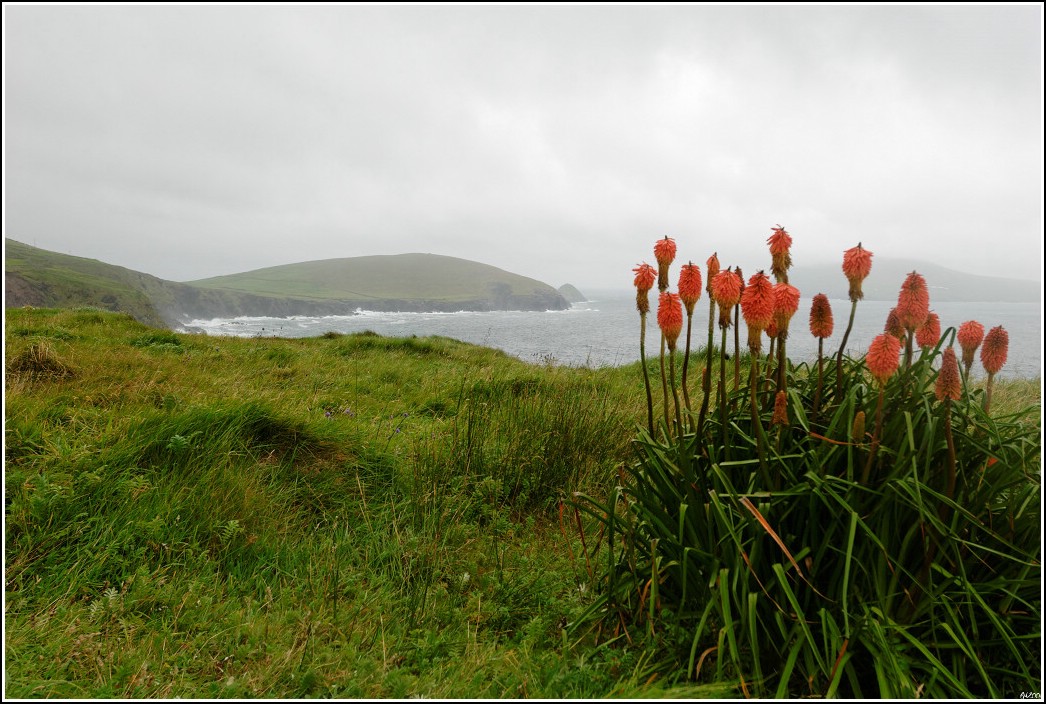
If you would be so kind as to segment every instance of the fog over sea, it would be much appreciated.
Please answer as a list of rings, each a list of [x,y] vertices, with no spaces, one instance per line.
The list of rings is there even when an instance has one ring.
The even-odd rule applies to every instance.
[[[518,311],[431,313],[398,313],[362,311],[347,316],[244,317],[189,321],[183,329],[215,335],[292,338],[318,336],[329,331],[344,333],[371,331],[389,337],[442,336],[500,349],[527,362],[596,367],[628,364],[639,359],[639,316],[635,308],[635,289],[583,291],[591,300],[576,304],[570,310],[538,312]],[[976,319],[988,330],[1001,324],[1009,334],[1009,355],[998,377],[1031,378],[1041,377],[1042,315],[1040,303],[958,303],[940,302],[931,304],[941,321],[942,331]],[[863,355],[872,339],[882,331],[888,314],[896,302],[864,300],[858,304],[854,327],[847,345],[850,355]],[[804,298],[791,324],[787,350],[792,361],[816,360],[817,340],[809,332],[810,298]],[[851,306],[848,299],[831,299],[835,330],[824,344],[826,357],[838,351]],[[708,305],[706,293],[694,309],[692,347],[699,347],[707,341]],[[657,355],[656,290],[650,296],[652,311],[647,320],[649,356]],[[978,360],[974,365],[974,376],[985,376]],[[747,333],[742,320],[740,335],[744,347]],[[721,335],[717,327],[715,337],[717,345]],[[734,332],[729,332],[731,350]]]

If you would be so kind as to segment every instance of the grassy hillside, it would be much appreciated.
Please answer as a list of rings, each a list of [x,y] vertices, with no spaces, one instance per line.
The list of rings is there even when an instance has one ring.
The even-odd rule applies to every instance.
[[[534,366],[495,351],[442,338],[386,338],[368,333],[304,339],[212,338],[159,331],[121,315],[89,310],[12,309],[7,312],[5,454],[6,533],[5,696],[21,698],[189,698],[404,697],[464,698],[739,697],[733,685],[719,684],[710,665],[698,686],[656,675],[664,633],[602,627],[582,617],[600,593],[601,574],[613,560],[596,520],[558,502],[576,491],[605,497],[633,456],[632,438],[646,414],[642,378],[638,366],[593,370]],[[1039,401],[1038,380],[997,386],[994,407],[1001,413]],[[690,372],[699,379],[702,366],[695,357]]]
[[[594,588],[571,513],[559,521],[558,498],[574,489],[599,490],[627,455],[630,432],[639,408],[635,373],[533,367],[496,351],[438,338],[387,339],[370,334],[291,340],[218,339],[175,334],[146,327],[125,316],[95,311],[8,310],[6,454],[6,697],[32,697],[588,697],[644,691],[642,654],[627,647],[597,645],[594,634],[569,630]]]
[[[473,261],[431,254],[403,254],[322,260],[285,265],[190,282],[197,287],[239,291],[270,296],[286,296],[311,299],[352,301],[365,305],[391,300],[431,302],[437,304],[474,304],[479,301],[488,301],[493,307],[510,308],[514,301],[539,303],[554,308],[566,307],[555,289],[538,281]]]
[[[420,311],[523,309],[528,310],[564,309],[570,306],[555,289],[537,281],[475,262],[433,255],[406,255],[329,260],[289,265],[183,284],[94,260],[47,251],[6,239],[5,284],[6,306],[71,307],[89,306],[128,313],[141,322],[159,326],[174,326],[196,318],[231,317],[242,315],[269,316],[349,314],[360,307],[377,310]]]

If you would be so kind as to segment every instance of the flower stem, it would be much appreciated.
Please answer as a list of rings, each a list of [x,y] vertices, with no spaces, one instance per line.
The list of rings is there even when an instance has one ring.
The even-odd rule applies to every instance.
[[[648,367],[646,359],[645,348],[646,313],[640,313],[641,321],[640,352],[646,395],[648,418],[648,428],[651,438],[653,438],[654,432],[652,404],[652,395]]]
[[[708,331],[708,340],[706,352],[706,362],[702,377],[702,383],[703,397],[697,429],[698,436],[702,433],[705,419],[707,414],[711,389],[711,376],[712,358],[714,347],[713,339],[714,329],[715,300],[710,297],[710,309]]]
[[[727,328],[723,326],[721,337],[720,360],[719,402],[720,418],[720,429],[722,446],[727,462],[730,458],[730,445],[727,441],[727,394],[725,357],[726,353],[727,335]]]
[[[823,346],[824,338],[818,337],[818,357],[817,361],[818,375],[818,379],[813,404],[813,411],[812,415],[815,420],[818,414],[823,385]]]
[[[668,397],[667,378],[665,368],[665,354],[666,342],[663,332],[661,336],[660,355],[660,366],[664,415],[667,435],[671,439],[671,424],[669,414],[669,406]]]
[[[692,324],[692,313],[688,312],[687,319],[686,341],[682,371],[682,388],[685,407],[690,415],[692,413],[692,408],[688,390],[688,369],[690,356]],[[689,422],[693,422],[691,418]]]
[[[847,326],[844,334],[841,343],[837,358],[836,369],[836,393],[835,397],[837,403],[841,401],[842,395],[843,378],[842,373],[842,360],[846,349],[846,345],[853,326],[857,304],[857,300],[852,298],[852,305]]]
[[[884,385],[880,384],[880,391],[877,404],[876,418],[876,427],[873,436],[868,458],[862,474],[861,485],[867,485],[880,442],[880,438],[882,430],[883,420],[882,414],[885,391]]]

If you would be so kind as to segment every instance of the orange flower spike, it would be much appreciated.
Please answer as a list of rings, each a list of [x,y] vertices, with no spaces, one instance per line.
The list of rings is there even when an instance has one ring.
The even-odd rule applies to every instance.
[[[777,327],[779,331],[787,331],[789,326],[790,319],[798,309],[800,298],[800,293],[797,288],[786,283],[777,283],[774,287],[774,305],[775,309],[774,314]]]
[[[897,308],[891,309],[884,327],[884,332],[900,340],[904,339],[905,331],[903,326],[901,323]]]
[[[897,311],[900,323],[909,333],[913,333],[925,323],[929,313],[929,293],[925,279],[914,271],[909,274],[901,288],[898,300]]]
[[[706,262],[706,274],[707,278],[706,283],[706,289],[711,297],[713,294],[712,282],[714,278],[720,271],[720,263],[717,256],[717,252],[713,254]]]
[[[664,335],[670,351],[675,351],[676,342],[682,329],[683,323],[683,317],[681,301],[679,295],[672,293],[664,292],[660,294],[657,315],[658,325]]]
[[[962,362],[968,371],[974,360],[976,352],[984,337],[984,327],[979,322],[971,320],[963,323],[959,328],[957,335],[957,339],[962,349]]]
[[[901,346],[899,339],[892,335],[883,332],[872,341],[866,356],[866,363],[870,372],[883,386],[899,367]]]
[[[941,333],[939,317],[936,313],[930,312],[925,322],[916,332],[916,340],[918,345],[923,348],[930,348],[935,346],[939,343]]]
[[[678,284],[679,297],[686,309],[688,315],[692,315],[696,303],[700,298],[702,290],[702,280],[700,268],[691,262],[682,266],[680,273]]]
[[[773,339],[778,336],[778,327],[775,321],[772,320],[765,329],[767,336]]]
[[[810,329],[813,336],[822,339],[826,338],[831,336],[834,328],[834,324],[831,307],[828,297],[824,293],[819,293],[813,298],[810,315]]]
[[[658,286],[660,291],[664,292],[669,286],[669,281],[668,276],[669,268],[676,255],[676,244],[672,238],[666,236],[655,244],[654,249],[655,257],[658,263]]]
[[[783,226],[778,225],[772,228],[773,234],[767,240],[772,257],[772,272],[779,281],[787,282],[787,270],[792,264],[790,253],[792,239]]]
[[[735,273],[728,268],[719,272],[712,281],[712,297],[718,305],[720,310],[720,327],[729,327],[731,320],[731,310],[738,302],[741,296],[740,283]]]
[[[637,290],[636,299],[637,310],[642,314],[649,312],[649,306],[648,293],[656,280],[657,276],[656,270],[650,265],[646,263],[642,263],[632,270],[635,272],[634,284]]]
[[[789,422],[787,408],[787,397],[785,391],[778,391],[775,397],[774,409],[771,421],[771,425],[779,425],[788,426]]]
[[[998,326],[991,329],[986,335],[979,355],[983,366],[988,373],[993,375],[999,371],[1006,362],[1008,353],[1008,334],[1002,326]]]
[[[957,359],[953,348],[949,347],[943,352],[942,365],[935,386],[935,394],[937,399],[942,402],[946,399],[959,400],[961,393],[961,384]]]
[[[862,248],[860,243],[855,247],[845,251],[843,260],[842,269],[850,283],[849,296],[851,301],[855,302],[863,298],[862,282],[870,274],[873,253]]]
[[[765,330],[773,321],[774,307],[774,286],[762,270],[751,277],[741,295],[741,310],[749,329]]]

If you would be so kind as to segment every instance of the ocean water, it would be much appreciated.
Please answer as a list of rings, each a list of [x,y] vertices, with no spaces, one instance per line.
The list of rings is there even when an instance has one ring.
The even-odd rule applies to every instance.
[[[585,291],[591,300],[576,304],[570,310],[538,312],[522,311],[430,313],[398,313],[362,311],[346,316],[244,317],[189,321],[182,329],[209,334],[254,337],[310,337],[329,331],[345,333],[372,331],[384,336],[443,336],[499,349],[528,362],[597,367],[627,364],[639,359],[640,320],[635,307],[635,290],[615,291]],[[999,377],[1041,378],[1042,311],[1039,303],[936,303],[931,306],[941,319],[942,331],[975,319],[989,329],[1001,324],[1010,336],[1008,360]],[[850,354],[863,354],[871,340],[880,333],[894,301],[860,301],[847,347]],[[792,322],[788,345],[789,357],[795,361],[816,359],[817,341],[808,331],[810,300],[804,298]],[[837,353],[850,311],[849,299],[832,299],[831,303],[835,325],[833,336],[825,340],[825,356]],[[694,310],[692,346],[698,347],[707,341],[708,303],[704,295]],[[659,338],[653,309],[647,320],[649,356],[657,355]],[[742,320],[740,334],[743,347],[747,333]],[[977,361],[974,366],[974,375],[984,375]],[[651,294],[651,305],[656,308],[656,295]],[[715,338],[718,345],[720,332],[716,328]],[[733,332],[727,333],[732,348]]]

